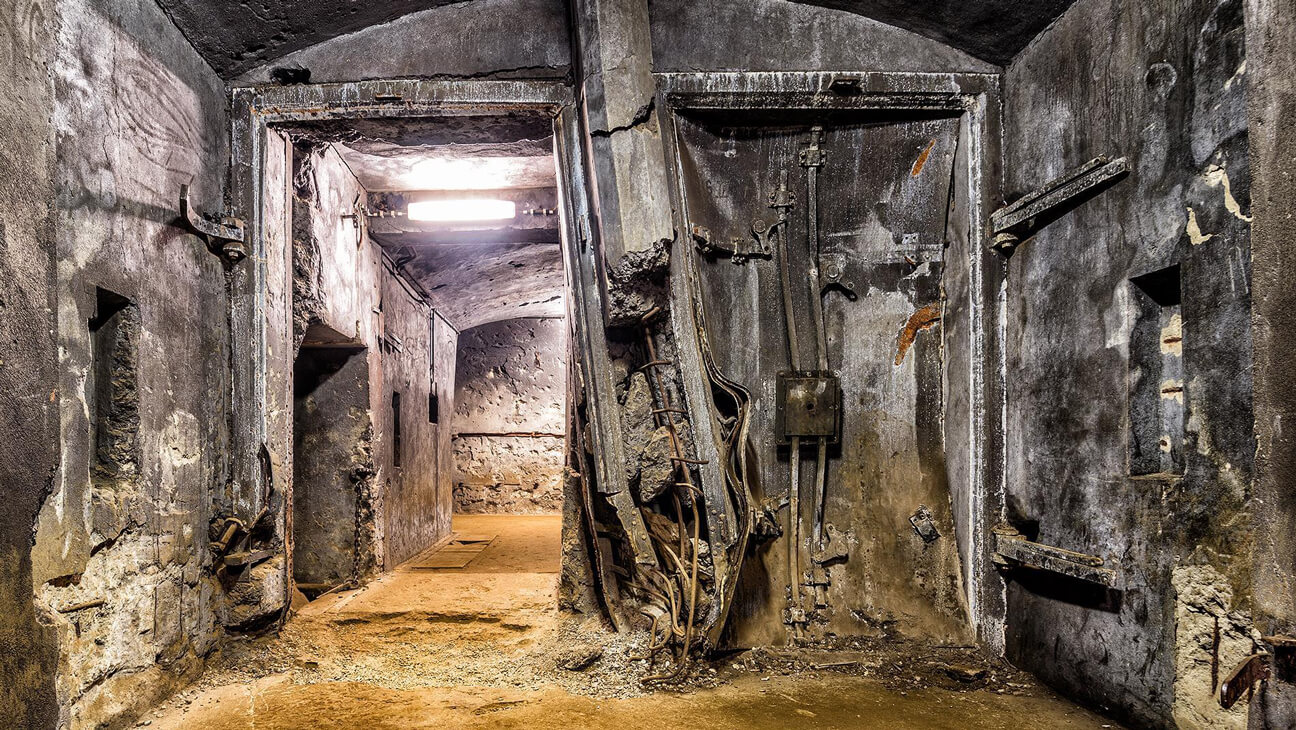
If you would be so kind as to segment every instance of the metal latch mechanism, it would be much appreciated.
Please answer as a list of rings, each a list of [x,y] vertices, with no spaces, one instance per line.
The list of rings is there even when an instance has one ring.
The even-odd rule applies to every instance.
[[[189,185],[182,185],[180,193],[180,208],[181,218],[190,229],[194,233],[204,240],[209,250],[234,264],[246,257],[244,221],[235,217],[226,215],[218,216],[200,213],[191,208],[189,197]]]

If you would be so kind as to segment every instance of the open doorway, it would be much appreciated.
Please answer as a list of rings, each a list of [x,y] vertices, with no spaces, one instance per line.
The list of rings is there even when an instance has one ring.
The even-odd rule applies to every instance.
[[[567,401],[566,380],[568,348],[567,325],[564,317],[551,315],[501,320],[480,325],[460,333],[456,371],[455,408],[453,428],[454,484],[454,529],[457,537],[492,538],[491,549],[499,553],[511,546],[522,548],[509,562],[533,572],[558,573],[560,556],[561,512],[563,504]]]
[[[372,426],[368,411],[369,367],[366,349],[323,325],[310,325],[294,364],[294,442],[293,479],[295,486],[292,527],[293,577],[297,590],[310,599],[367,571],[366,562],[373,553],[358,544],[357,511],[371,499],[373,464],[365,442]]]
[[[417,603],[464,593],[456,608],[471,613],[474,598],[506,606],[512,592],[556,594],[560,564],[567,421],[568,322],[552,113],[511,109],[505,112],[298,122],[277,127],[291,151],[293,312],[298,351],[292,526],[294,595],[304,613],[374,582],[369,592],[392,590]],[[464,578],[478,569],[529,577],[482,586]],[[368,604],[385,611],[384,602],[372,595]]]

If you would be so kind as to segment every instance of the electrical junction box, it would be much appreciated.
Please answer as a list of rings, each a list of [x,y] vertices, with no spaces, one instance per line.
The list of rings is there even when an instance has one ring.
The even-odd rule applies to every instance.
[[[833,373],[826,371],[796,371],[779,373],[777,383],[776,431],[781,445],[788,445],[793,437],[808,440],[827,438],[830,443],[837,443],[840,437],[841,415],[841,394],[840,381]]]

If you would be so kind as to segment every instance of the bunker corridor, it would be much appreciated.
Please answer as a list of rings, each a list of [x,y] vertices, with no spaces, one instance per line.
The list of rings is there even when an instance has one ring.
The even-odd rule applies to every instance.
[[[1293,287],[1296,23],[1288,0],[705,0],[11,0],[0,8],[0,435],[8,448],[0,467],[0,728],[244,727],[1101,728],[1256,730],[1296,728],[1296,475]]]

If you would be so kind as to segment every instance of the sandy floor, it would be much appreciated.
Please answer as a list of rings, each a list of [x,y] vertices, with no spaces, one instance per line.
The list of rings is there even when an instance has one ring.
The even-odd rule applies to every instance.
[[[457,533],[498,535],[497,539],[465,568],[428,571],[397,569],[360,590],[330,595],[309,604],[287,624],[280,637],[237,644],[215,661],[200,681],[143,720],[154,728],[487,728],[677,728],[755,730],[779,728],[1111,728],[1117,725],[1059,699],[1008,667],[994,667],[985,678],[969,685],[942,675],[940,659],[900,659],[886,652],[857,652],[835,672],[800,656],[798,662],[760,652],[726,658],[701,671],[698,688],[652,692],[637,681],[649,671],[636,638],[608,634],[598,620],[577,621],[556,612],[560,519],[556,516],[462,516],[454,518]],[[581,672],[562,668],[575,656],[601,655]]]

